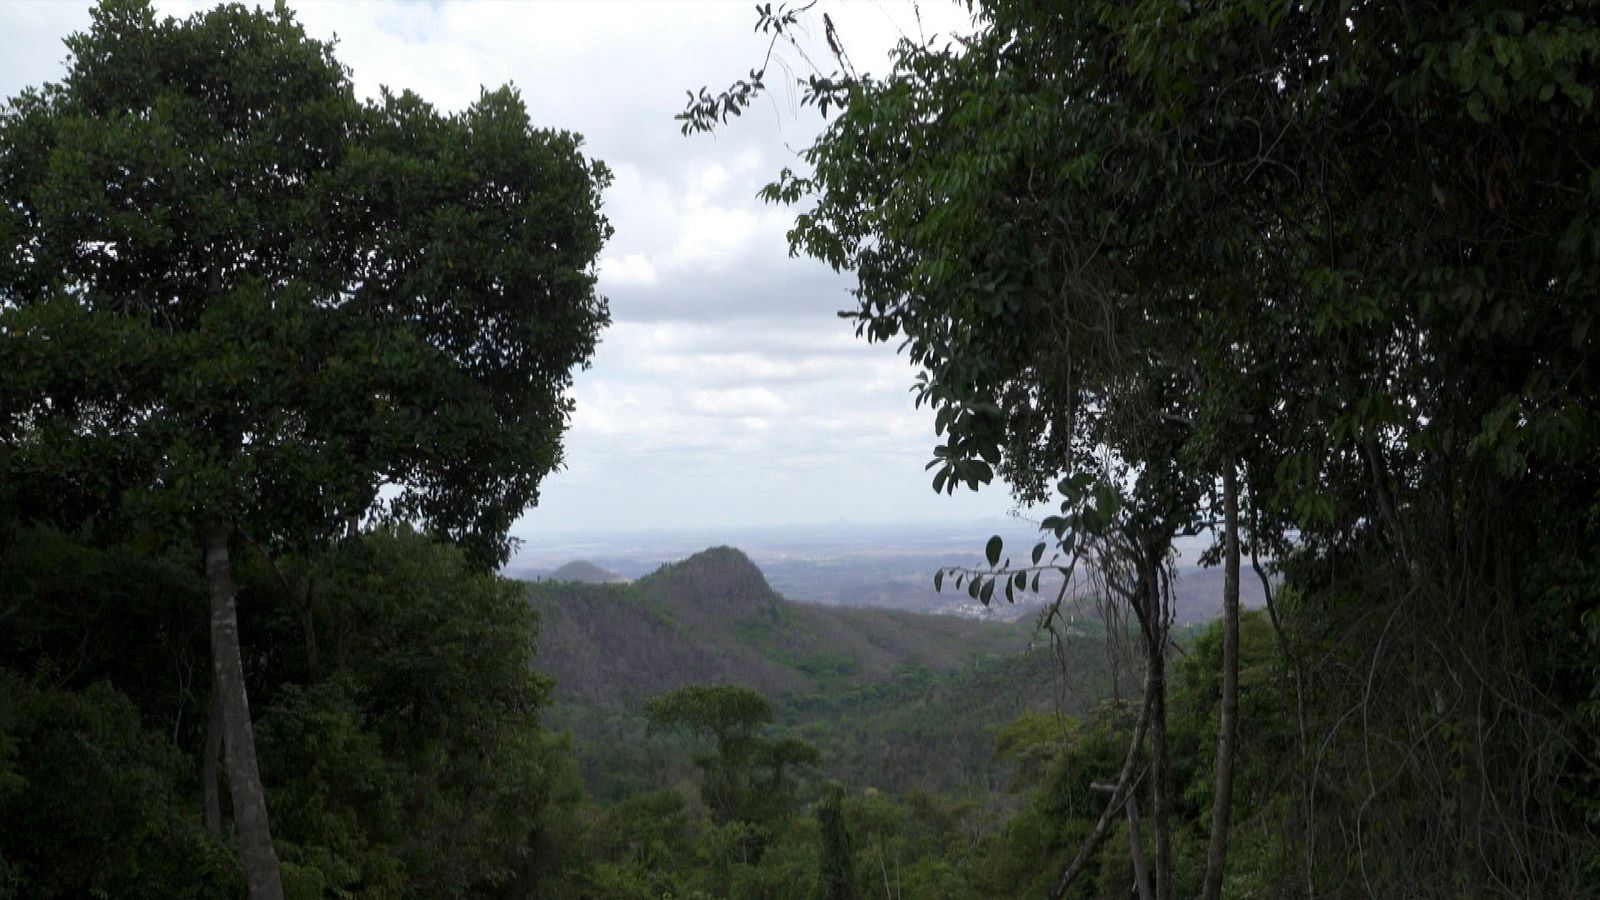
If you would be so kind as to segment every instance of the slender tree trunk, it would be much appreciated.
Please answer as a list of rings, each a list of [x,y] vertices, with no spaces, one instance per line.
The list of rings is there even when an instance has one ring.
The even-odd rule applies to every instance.
[[[1151,768],[1152,824],[1154,839],[1154,887],[1157,900],[1172,900],[1175,894],[1172,876],[1174,868],[1171,829],[1172,787],[1171,762],[1168,750],[1165,666],[1167,631],[1161,568],[1161,552],[1153,546],[1146,546],[1142,553],[1144,603],[1146,608],[1146,666],[1151,702],[1151,719],[1149,730]]]
[[[1153,700],[1148,672],[1145,683],[1145,695],[1118,780],[1112,788],[1110,799],[1090,835],[1080,846],[1078,851],[1059,877],[1048,895],[1051,900],[1059,900],[1075,881],[1087,868],[1091,858],[1108,836],[1120,806],[1131,801],[1136,781],[1135,774],[1141,746],[1150,723]]]
[[[1135,875],[1136,887],[1140,900],[1153,900],[1142,845],[1142,832],[1136,795],[1129,793],[1126,810],[1128,815],[1130,839],[1130,855]]]
[[[1259,558],[1259,549],[1262,544],[1258,496],[1253,486],[1246,485],[1250,496],[1251,533],[1250,556],[1251,566],[1261,586],[1267,612],[1278,643],[1290,666],[1294,699],[1300,769],[1298,778],[1304,833],[1302,840],[1306,898],[1317,897],[1315,856],[1316,850],[1315,807],[1312,792],[1308,731],[1305,712],[1306,671],[1297,648],[1288,635],[1276,606],[1272,584]],[[1251,470],[1246,468],[1247,481],[1252,485]]]
[[[223,740],[222,702],[219,689],[214,679],[201,771],[204,823],[206,830],[213,835],[221,835],[221,807],[219,791],[219,766]]]
[[[221,701],[223,728],[234,823],[240,846],[240,855],[250,900],[280,900],[284,897],[278,859],[272,844],[264,793],[259,774],[247,694],[243,674],[234,591],[229,558],[230,529],[222,523],[207,522],[202,529],[211,614],[210,631],[214,682]]]
[[[305,580],[303,591],[299,599],[300,609],[300,618],[304,639],[308,673],[313,681],[317,680],[320,676],[319,652],[316,634],[313,601],[314,582],[308,573]]]
[[[1173,861],[1171,830],[1171,765],[1167,745],[1164,641],[1149,648],[1148,664],[1151,673],[1152,711],[1149,730],[1152,773],[1152,814],[1155,849],[1154,883],[1157,900],[1171,900],[1176,894],[1172,883]]]
[[[1215,779],[1206,874],[1202,897],[1206,900],[1217,900],[1221,895],[1225,867],[1232,794],[1233,767],[1238,727],[1238,706],[1240,557],[1236,471],[1231,459],[1223,472],[1224,529],[1224,570],[1222,679]]]

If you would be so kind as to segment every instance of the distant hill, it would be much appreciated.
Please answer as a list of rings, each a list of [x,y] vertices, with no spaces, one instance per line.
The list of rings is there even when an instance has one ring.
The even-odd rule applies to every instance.
[[[573,560],[553,569],[528,566],[511,566],[501,572],[504,576],[518,580],[530,582],[550,581],[571,582],[590,584],[611,584],[626,583],[630,578],[611,569],[587,560]]]
[[[1056,704],[1053,675],[1062,662],[1046,648],[1030,649],[1032,622],[1003,623],[880,609],[792,603],[775,593],[755,563],[737,549],[717,546],[626,584],[590,584],[549,579],[530,586],[530,598],[542,615],[536,668],[557,678],[552,725],[576,731],[580,747],[605,758],[580,759],[597,793],[606,794],[604,779],[659,765],[637,712],[647,698],[692,683],[736,683],[756,688],[775,700],[783,722],[822,746],[836,777],[882,787],[949,787],[992,780],[993,730],[1025,709]],[[1066,664],[1085,690],[1067,703],[1076,711],[1104,696],[1103,656],[1096,638],[1085,639]]]
[[[610,571],[588,561],[578,560],[561,566],[546,576],[546,580],[598,584],[622,583],[628,580],[621,575]]]
[[[771,589],[759,568],[737,549],[718,546],[664,567],[628,585],[583,585],[555,582],[554,577],[534,586],[533,601],[542,614],[538,667],[557,678],[557,696],[604,704],[629,703],[687,684],[715,682],[747,684],[775,697],[817,690],[820,677],[845,675],[877,680],[890,677],[898,666],[916,665],[939,671],[962,667],[974,655],[1020,652],[1027,645],[1027,629],[965,619],[868,608],[829,607],[788,602]]]
[[[1006,556],[1024,557],[1038,538],[1031,526],[1023,521],[988,520],[948,526],[808,527],[777,531],[745,530],[729,535],[712,536],[671,532],[530,541],[504,569],[505,576],[532,581],[554,578],[557,565],[580,559],[627,579],[642,578],[669,562],[686,558],[703,546],[734,543],[758,565],[771,587],[789,600],[833,606],[864,606],[982,618],[1016,619],[1032,616],[1056,594],[1061,582],[1049,572],[1044,573],[1039,593],[1019,596],[1015,605],[999,603],[986,610],[961,591],[936,591],[933,574],[942,567],[954,565],[984,566],[983,549],[990,533],[1003,536]],[[1222,567],[1201,568],[1197,562],[1211,544],[1210,534],[1179,540],[1174,560],[1174,621],[1187,625],[1208,620],[1221,613]],[[1263,605],[1259,582],[1247,568],[1241,586],[1243,604],[1249,609]]]

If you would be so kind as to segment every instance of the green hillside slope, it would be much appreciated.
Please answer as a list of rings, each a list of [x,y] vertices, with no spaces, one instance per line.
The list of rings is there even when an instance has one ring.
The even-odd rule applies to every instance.
[[[1104,653],[1099,639],[1069,638],[1058,653],[1036,637],[1032,621],[1005,623],[876,609],[795,604],[773,592],[757,566],[737,549],[718,547],[669,565],[631,584],[597,585],[546,582],[530,586],[530,595],[542,618],[537,667],[557,680],[552,726],[574,730],[583,771],[597,795],[614,797],[690,768],[669,738],[647,735],[640,707],[650,697],[687,684],[720,683],[752,686],[775,700],[781,724],[822,748],[826,773],[848,783],[891,790],[989,788],[1000,778],[993,763],[993,732],[1026,708],[1080,711],[1107,694]],[[1071,692],[1058,691],[1063,671]]]

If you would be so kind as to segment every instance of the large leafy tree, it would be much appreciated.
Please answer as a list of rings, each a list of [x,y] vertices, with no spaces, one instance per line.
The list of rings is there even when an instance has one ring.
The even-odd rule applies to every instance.
[[[1303,624],[1367,656],[1322,671],[1331,741],[1351,700],[1370,711],[1375,683],[1389,685],[1394,708],[1433,712],[1389,719],[1394,742],[1418,749],[1390,757],[1394,821],[1452,810],[1425,839],[1367,827],[1373,784],[1340,783],[1348,807],[1313,807],[1319,784],[1305,788],[1306,893],[1318,893],[1318,876],[1366,877],[1379,858],[1406,859],[1390,873],[1540,892],[1571,883],[1581,837],[1555,778],[1492,784],[1493,770],[1594,769],[1570,748],[1582,728],[1553,700],[1584,641],[1574,625],[1594,607],[1567,579],[1589,547],[1555,522],[1577,520],[1594,507],[1597,434],[1592,302],[1599,287],[1595,164],[1586,150],[1600,77],[1600,37],[1591,3],[1189,3],[1151,0],[1134,3],[978,3],[978,33],[957,43],[901,43],[889,76],[859,76],[826,30],[840,71],[808,79],[809,100],[838,114],[768,196],[804,205],[791,236],[795,248],[858,274],[856,319],[870,340],[897,340],[924,370],[919,397],[937,409],[936,489],[1004,476],[1025,500],[1039,500],[1062,478],[1065,514],[1050,524],[1071,550],[1109,535],[1132,552],[1134,597],[1161,581],[1151,557],[1173,533],[1220,518],[1233,595],[1244,542],[1287,563],[1291,586],[1315,597]],[[688,130],[738,111],[762,85],[758,76],[717,98],[702,94],[685,114]],[[1172,894],[1162,826],[1161,710],[1152,717],[1158,894]],[[1220,893],[1229,817],[1225,793],[1217,792],[1205,892]],[[1317,855],[1317,840],[1343,841],[1355,834],[1342,872]],[[1223,783],[1237,704],[1225,701],[1217,776]],[[761,25],[782,36],[798,13],[763,7]],[[1511,737],[1483,724],[1502,714],[1517,724]],[[1549,576],[1559,602],[1529,580]],[[1352,588],[1347,572],[1374,573]]]
[[[282,894],[257,770],[236,618],[229,548],[240,538],[277,550],[340,534],[361,517],[403,518],[461,542],[482,562],[504,556],[508,525],[536,499],[539,482],[559,461],[571,369],[586,362],[608,312],[594,290],[593,263],[609,229],[598,209],[607,171],[582,156],[577,136],[533,128],[515,90],[491,90],[462,112],[445,115],[410,93],[361,102],[329,44],[309,39],[283,6],[268,13],[230,5],[183,20],[159,19],[145,2],[110,0],[94,11],[92,28],[71,38],[67,77],[11,98],[0,120],[0,370],[0,481],[23,516],[115,519],[130,511],[197,539],[204,551],[211,603],[211,641],[237,833],[253,898]]]
[[[808,173],[785,172],[767,191],[769,199],[807,204],[790,235],[793,247],[857,275],[857,331],[872,341],[897,340],[921,370],[917,397],[935,410],[934,489],[975,488],[1000,474],[1025,504],[1061,496],[1062,515],[1045,520],[1068,559],[1090,557],[1111,594],[1126,602],[1139,624],[1147,673],[1158,893],[1169,896],[1171,787],[1165,735],[1165,667],[1171,611],[1167,563],[1175,537],[1203,527],[1206,491],[1229,457],[1195,438],[1217,417],[1200,402],[1213,375],[1201,362],[1202,349],[1216,327],[1197,328],[1193,311],[1222,302],[1249,279],[1218,264],[1189,238],[1206,227],[1220,234],[1240,226],[1227,215],[1208,212],[1225,193],[1217,181],[1172,182],[1186,151],[1165,122],[1140,117],[1151,90],[1122,71],[1112,26],[1087,5],[1058,11],[1030,4],[999,4],[983,9],[987,27],[971,40],[942,47],[902,43],[891,75],[879,79],[845,71],[807,82],[810,99],[839,113],[803,156]],[[1028,584],[1026,573],[1004,564],[997,540],[988,554],[1005,578],[967,577],[968,592],[988,603],[998,583],[1009,593]],[[789,27],[781,12],[766,19],[776,28]]]

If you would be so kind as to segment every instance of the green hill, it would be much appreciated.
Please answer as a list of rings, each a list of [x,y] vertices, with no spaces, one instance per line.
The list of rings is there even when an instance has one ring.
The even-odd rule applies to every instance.
[[[668,565],[630,584],[539,583],[530,586],[531,600],[542,616],[537,668],[557,679],[551,725],[575,732],[581,764],[594,792],[603,797],[662,782],[662,768],[687,772],[687,764],[668,739],[647,735],[639,709],[647,698],[692,683],[743,684],[773,698],[783,726],[821,747],[829,776],[864,787],[953,790],[992,787],[999,778],[992,753],[995,729],[1027,708],[1079,711],[1106,695],[1104,652],[1098,639],[1069,638],[1059,655],[1036,637],[1032,619],[1009,623],[877,609],[790,603],[771,589],[759,568],[738,550],[720,546]],[[1056,690],[1063,670],[1075,690],[1063,695]]]
[[[626,582],[626,578],[588,561],[576,560],[565,564],[543,577],[553,581],[563,581],[599,584]]]

